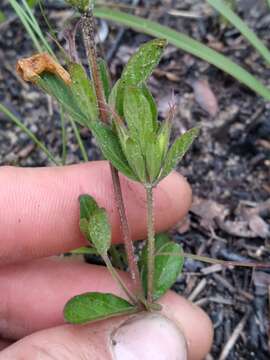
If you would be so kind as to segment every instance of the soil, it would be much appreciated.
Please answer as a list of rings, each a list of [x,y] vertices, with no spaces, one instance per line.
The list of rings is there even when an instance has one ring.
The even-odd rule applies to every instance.
[[[174,134],[178,134],[195,125],[201,125],[201,135],[182,162],[179,171],[186,176],[192,186],[194,194],[194,203],[188,217],[172,233],[175,239],[183,245],[185,252],[232,261],[266,263],[269,259],[270,185],[269,181],[270,163],[270,104],[218,69],[169,45],[159,66],[150,79],[150,87],[159,104],[161,118],[165,118],[169,102],[176,102],[174,125]],[[213,321],[215,330],[214,344],[207,359],[269,359],[269,309],[270,275],[269,269],[254,269],[234,267],[223,267],[219,264],[208,264],[188,258],[185,263],[184,272],[173,288],[204,308]],[[60,118],[56,105],[35,88],[21,82],[14,71],[17,59],[33,54],[33,46],[26,32],[6,2],[2,1],[0,7],[9,19],[0,25],[0,101],[10,108],[37,137],[42,140],[59,161],[62,148]],[[183,32],[221,52],[246,68],[264,83],[270,86],[270,69],[238,31],[233,28],[201,1],[148,0],[138,2],[136,13]],[[43,152],[36,148],[28,137],[0,112],[0,165],[47,166],[52,165]],[[106,37],[101,46],[103,52],[109,60],[114,81],[129,57],[141,43],[150,38],[110,23],[108,36],[104,24],[99,26],[101,37]],[[236,10],[256,32],[266,45],[270,46],[270,14],[265,1],[243,1],[236,1]],[[59,32],[70,12],[61,2],[45,1],[48,17],[56,30],[60,43],[65,46],[63,32]],[[70,124],[67,128],[68,151],[67,164],[81,162],[82,157]],[[93,140],[89,141],[89,133],[82,128],[81,132],[90,160],[99,159],[99,153]],[[36,14],[43,29],[48,29],[38,9]],[[187,15],[199,15],[193,18],[183,16],[183,11]],[[127,4],[132,1],[122,1]]]

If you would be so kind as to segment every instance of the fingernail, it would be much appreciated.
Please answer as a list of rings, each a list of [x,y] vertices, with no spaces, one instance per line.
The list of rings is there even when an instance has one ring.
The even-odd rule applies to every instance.
[[[167,318],[157,313],[144,313],[144,314],[131,318],[121,325],[111,336],[111,347],[114,360],[187,360],[187,349],[185,337],[179,327],[173,322]]]

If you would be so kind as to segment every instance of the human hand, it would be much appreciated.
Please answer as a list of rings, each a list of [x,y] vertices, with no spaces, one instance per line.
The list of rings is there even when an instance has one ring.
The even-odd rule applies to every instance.
[[[0,257],[0,340],[0,360],[33,359],[37,360],[54,359],[61,360],[78,359],[111,360],[111,333],[124,321],[123,316],[82,326],[65,325],[62,312],[65,304],[72,296],[88,291],[109,292],[124,297],[105,267],[90,265],[74,259],[50,257],[85,245],[85,241],[79,231],[79,211],[78,198],[80,194],[87,193],[93,196],[101,206],[105,207],[110,214],[113,242],[117,243],[120,238],[120,228],[118,214],[115,208],[109,168],[106,161],[64,167],[32,169],[5,167],[0,168],[0,232],[1,236]],[[198,360],[203,358],[208,351],[212,340],[212,326],[206,314],[188,301],[172,292],[168,292],[160,301],[163,306],[163,313],[179,326],[187,344],[189,360]],[[187,212],[191,201],[191,191],[184,178],[173,172],[155,190],[156,232],[165,231],[181,219]],[[134,240],[146,238],[146,211],[144,191],[140,185],[121,177],[129,222]],[[141,349],[152,342],[151,332],[144,333],[144,323],[139,331],[142,339]],[[154,344],[157,352],[155,359],[162,359],[160,347],[166,341],[162,338]],[[122,357],[126,360],[139,358],[138,353],[136,357]],[[134,344],[133,334],[129,341]],[[141,360],[150,358],[145,354]],[[136,341],[140,337],[137,332]]]

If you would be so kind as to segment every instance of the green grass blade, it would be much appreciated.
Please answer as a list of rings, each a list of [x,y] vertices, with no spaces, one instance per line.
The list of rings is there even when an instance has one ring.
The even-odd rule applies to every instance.
[[[4,113],[8,118],[20,128],[23,132],[27,134],[32,141],[42,150],[51,161],[57,165],[61,165],[60,164],[55,158],[52,154],[42,142],[23,124],[21,120],[17,117],[6,107],[2,104],[0,102],[0,112]]]
[[[9,0],[10,5],[11,5],[28,33],[34,45],[38,52],[41,52],[45,50],[53,56],[55,56],[49,44],[43,34],[32,11],[27,2],[23,0],[23,4],[22,5],[15,0]]]
[[[67,133],[66,126],[65,115],[63,106],[60,106],[60,111],[61,129],[62,149],[62,156],[61,154],[62,161],[62,165],[64,165],[66,164],[67,152]]]
[[[214,8],[233,25],[237,28],[240,32],[254,47],[270,65],[270,52],[260,39],[257,36],[245,23],[232,9],[221,0],[205,0]]]
[[[6,22],[6,16],[3,11],[0,11],[0,24],[4,22],[5,20]]]
[[[226,57],[186,35],[152,21],[111,9],[97,7],[94,11],[94,15],[97,17],[113,21],[119,24],[130,27],[136,30],[153,36],[167,39],[168,42],[183,50],[204,60],[214,65],[229,74],[242,83],[263,97],[267,100],[270,100],[270,90],[259,81],[251,74],[243,68]]]
[[[10,5],[12,6],[17,15],[20,19],[26,30],[31,38],[32,41],[34,45],[38,52],[42,52],[43,49],[42,48],[40,43],[31,27],[29,23],[29,18],[23,9],[17,2],[16,0],[9,0]]]
[[[74,133],[80,149],[84,162],[87,162],[89,160],[88,157],[87,152],[80,135],[77,125],[74,120],[70,117],[69,118],[69,119],[71,123]]]
[[[54,53],[51,48],[48,42],[43,34],[37,21],[36,18],[33,13],[33,9],[31,9],[31,8],[25,0],[22,0],[23,5],[25,9],[25,13],[26,13],[28,17],[28,21],[33,30],[38,37],[39,37],[40,41],[43,45],[44,49],[54,57],[55,57]]]

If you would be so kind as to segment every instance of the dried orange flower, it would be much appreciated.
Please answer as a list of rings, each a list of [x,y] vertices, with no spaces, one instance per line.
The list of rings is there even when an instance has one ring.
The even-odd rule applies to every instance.
[[[22,59],[18,61],[16,69],[19,75],[24,81],[35,82],[38,76],[44,72],[52,73],[60,77],[66,84],[71,85],[71,79],[69,73],[58,63],[47,53],[41,53],[32,56],[28,58]]]

